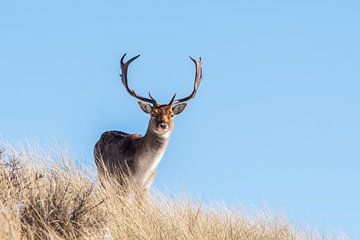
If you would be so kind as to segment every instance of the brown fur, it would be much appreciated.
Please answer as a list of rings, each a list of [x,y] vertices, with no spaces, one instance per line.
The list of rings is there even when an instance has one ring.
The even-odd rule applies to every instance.
[[[151,116],[146,134],[143,136],[135,134],[129,134],[119,131],[112,131],[104,132],[96,144],[94,150],[95,161],[98,171],[100,177],[107,174],[115,178],[121,184],[127,183],[129,180],[138,185],[143,191],[147,192],[156,174],[156,167],[165,151],[169,140],[170,135],[173,130],[173,121],[174,111],[172,105],[160,105],[152,108],[150,112],[148,112]],[[160,123],[167,124],[167,128],[162,130]],[[147,107],[140,104],[141,107]]]

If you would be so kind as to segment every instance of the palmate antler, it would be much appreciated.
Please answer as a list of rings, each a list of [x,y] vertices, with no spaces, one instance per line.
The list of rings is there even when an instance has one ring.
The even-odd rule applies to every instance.
[[[141,55],[138,55],[132,58],[125,63],[124,64],[124,59],[126,55],[126,52],[122,57],[120,63],[122,72],[121,77],[122,82],[126,89],[129,94],[134,97],[142,101],[150,103],[154,105],[154,106],[158,104],[157,103],[155,99],[151,96],[150,91],[149,93],[149,97],[151,98],[146,98],[136,94],[136,92],[132,89],[129,88],[128,83],[127,74],[128,66],[136,59]]]
[[[199,61],[198,61],[194,59],[190,56],[190,59],[194,62],[196,69],[195,79],[193,92],[188,96],[180,99],[175,100],[176,94],[176,92],[169,103],[169,105],[177,104],[178,103],[187,101],[195,97],[199,86],[201,81],[203,78],[202,70],[201,66],[202,62],[202,58],[200,56]]]
[[[150,92],[149,91],[149,96],[150,98],[143,97],[139,95],[138,96],[134,90],[129,88],[128,83],[127,74],[128,66],[136,59],[141,55],[138,55],[130,59],[125,63],[124,64],[124,59],[126,55],[127,54],[124,54],[121,59],[120,63],[122,72],[121,77],[122,82],[126,89],[129,94],[134,97],[142,101],[150,103],[156,106],[157,104],[156,100],[151,96]],[[203,78],[202,70],[201,66],[202,62],[202,58],[200,57],[198,61],[190,57],[190,59],[194,62],[196,69],[194,88],[192,92],[189,96],[179,99],[175,100],[176,94],[176,92],[174,95],[168,105],[171,105],[187,101],[195,97],[199,86]]]

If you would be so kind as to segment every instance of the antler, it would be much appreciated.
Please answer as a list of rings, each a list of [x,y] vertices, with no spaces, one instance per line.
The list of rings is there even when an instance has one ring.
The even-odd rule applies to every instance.
[[[155,99],[151,96],[150,91],[149,93],[149,97],[151,98],[146,98],[136,94],[136,92],[132,89],[129,88],[128,83],[127,74],[128,66],[136,59],[141,55],[138,55],[130,59],[125,63],[124,64],[124,59],[126,55],[126,52],[122,57],[120,62],[121,66],[122,73],[121,76],[121,80],[127,91],[130,95],[142,101],[150,103],[154,105],[154,106],[158,104],[157,103]]]
[[[169,105],[176,104],[178,103],[187,101],[195,97],[199,86],[201,81],[203,78],[201,65],[202,63],[202,59],[200,56],[199,61],[198,61],[194,59],[190,56],[190,58],[195,64],[196,70],[194,86],[193,92],[188,96],[180,99],[175,100],[176,94],[177,93],[175,93],[170,102]]]

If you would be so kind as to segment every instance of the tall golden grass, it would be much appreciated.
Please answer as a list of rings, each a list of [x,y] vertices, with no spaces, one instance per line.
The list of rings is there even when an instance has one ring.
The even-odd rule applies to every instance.
[[[120,188],[109,179],[103,186],[98,185],[93,174],[73,162],[69,156],[61,151],[49,152],[34,150],[30,147],[19,147],[15,148],[7,144],[3,149],[0,158],[0,239],[106,239],[146,239],[150,240],[173,239],[206,239],[210,240],[231,239],[257,240],[328,239],[340,239],[336,237],[326,237],[313,231],[302,231],[289,225],[285,218],[265,211],[254,215],[242,214],[236,210],[232,210],[223,206],[203,206],[201,202],[192,200],[187,197],[167,197],[158,192],[152,194],[146,203],[136,200],[136,189],[132,187],[125,189]],[[134,194],[129,195],[129,191]]]

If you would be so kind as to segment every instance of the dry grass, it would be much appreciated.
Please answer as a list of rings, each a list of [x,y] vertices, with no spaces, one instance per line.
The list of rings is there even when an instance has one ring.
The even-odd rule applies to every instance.
[[[15,149],[7,145],[0,159],[0,239],[109,239],[202,239],[245,239],[289,240],[294,239],[325,239],[322,235],[293,229],[284,218],[270,213],[265,213],[249,216],[224,207],[204,207],[200,203],[185,197],[166,198],[159,193],[153,194],[146,204],[139,202],[125,194],[126,190],[117,188],[114,184],[109,181],[104,188],[97,185],[92,174],[80,169],[64,154],[60,152],[51,154],[35,152],[29,148],[19,148]],[[130,191],[136,192],[136,188]],[[327,239],[336,239],[329,237]]]

